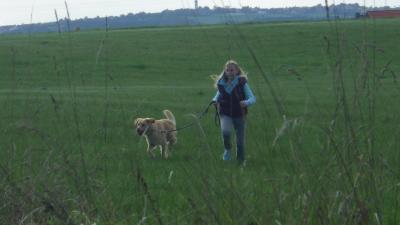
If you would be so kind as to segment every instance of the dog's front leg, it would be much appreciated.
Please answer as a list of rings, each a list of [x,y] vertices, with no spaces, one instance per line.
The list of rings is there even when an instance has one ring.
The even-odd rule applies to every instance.
[[[149,144],[147,150],[147,154],[148,152],[149,157],[154,158],[155,158],[155,155],[154,150],[156,147],[156,145]]]
[[[162,145],[161,146],[161,154],[163,158],[167,159],[169,155],[168,150],[168,145],[167,143]]]

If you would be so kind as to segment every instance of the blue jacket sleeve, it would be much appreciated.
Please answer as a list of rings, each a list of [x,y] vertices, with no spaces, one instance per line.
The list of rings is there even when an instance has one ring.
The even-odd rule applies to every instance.
[[[246,100],[245,101],[247,106],[251,106],[251,105],[255,104],[256,100],[256,98],[253,93],[249,85],[248,84],[247,82],[244,86],[244,92]]]

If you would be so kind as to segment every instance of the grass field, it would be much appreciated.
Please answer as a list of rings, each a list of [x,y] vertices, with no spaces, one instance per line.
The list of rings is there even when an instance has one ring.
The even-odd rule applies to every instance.
[[[400,224],[400,175],[399,106],[400,38],[400,20],[353,20],[355,21],[301,22],[196,27],[156,28],[24,35],[0,36],[0,136],[0,224],[236,224],[240,225],[269,224]],[[231,58],[236,59],[248,73],[250,83],[258,102],[249,109],[246,138],[247,166],[221,160],[223,149],[219,128],[215,125],[213,109],[198,121],[189,114],[200,114],[216,93],[209,75],[221,73],[224,62]],[[168,160],[149,159],[145,151],[147,142],[135,134],[132,124],[135,117],[162,117],[162,109],[170,109],[176,115],[178,127],[195,122],[193,126],[178,132],[178,142]]]

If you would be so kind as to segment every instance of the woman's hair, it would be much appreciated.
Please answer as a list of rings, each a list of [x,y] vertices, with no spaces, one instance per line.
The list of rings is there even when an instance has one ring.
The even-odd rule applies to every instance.
[[[218,82],[221,78],[226,79],[225,75],[225,71],[228,66],[230,65],[234,65],[237,69],[239,71],[238,75],[245,78],[247,81],[247,76],[246,72],[242,69],[236,61],[232,60],[228,60],[225,64],[222,73],[218,75],[211,75],[211,77],[214,81],[214,87],[216,87],[217,89]]]

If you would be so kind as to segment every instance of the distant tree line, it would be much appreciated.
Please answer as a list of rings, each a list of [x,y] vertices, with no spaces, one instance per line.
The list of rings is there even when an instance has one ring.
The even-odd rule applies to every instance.
[[[328,14],[332,18],[350,19],[365,15],[366,10],[386,9],[389,7],[381,8],[369,8],[355,4],[348,4],[330,5],[328,13],[324,5],[320,4],[312,7],[298,7],[276,8],[266,9],[268,8],[248,7],[237,8],[219,7],[210,8],[208,7],[201,7],[197,9],[188,9],[166,10],[159,13],[146,13],[142,12],[137,14],[129,13],[125,15],[107,17],[107,27],[111,29],[142,27],[175,26],[192,25],[224,24],[229,23],[251,23],[273,21],[312,20],[321,20],[326,19]],[[56,22],[16,25],[12,26],[4,26],[0,27],[0,34],[9,33],[49,32],[62,32],[88,30],[105,29],[106,25],[106,19],[102,17],[89,18],[85,18],[69,21],[69,27],[66,18],[62,19]]]

